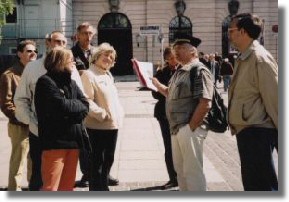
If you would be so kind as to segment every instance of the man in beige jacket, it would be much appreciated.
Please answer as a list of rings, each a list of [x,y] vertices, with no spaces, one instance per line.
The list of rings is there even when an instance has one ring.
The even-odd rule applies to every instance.
[[[228,30],[229,38],[232,45],[239,50],[240,54],[236,61],[232,81],[229,90],[229,103],[228,114],[230,127],[233,135],[236,134],[241,163],[241,169],[243,185],[246,191],[274,191],[278,190],[278,182],[273,162],[272,153],[274,148],[278,149],[278,65],[270,53],[257,41],[262,29],[262,21],[257,16],[245,13],[237,15],[233,17]]]

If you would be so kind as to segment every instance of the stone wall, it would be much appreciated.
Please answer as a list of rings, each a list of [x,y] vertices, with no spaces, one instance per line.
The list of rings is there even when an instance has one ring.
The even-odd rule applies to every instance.
[[[158,25],[162,27],[162,32],[165,38],[164,42],[164,46],[168,45],[169,22],[176,16],[174,4],[176,0],[120,0],[120,7],[119,12],[125,13],[128,17],[132,24],[133,44],[133,56],[141,61],[151,61],[154,63],[161,61],[161,44],[154,36],[142,37],[138,36],[140,26],[149,25]],[[223,19],[228,15],[227,0],[184,0],[186,4],[186,9],[184,15],[190,19],[193,25],[193,35],[202,39],[202,43],[199,47],[199,50],[207,53],[214,52],[222,52],[221,43],[221,27]],[[265,40],[265,46],[277,59],[277,35],[272,32],[272,25],[278,24],[278,4],[277,0],[239,0],[240,4],[239,13],[246,12],[254,13],[265,19],[265,30],[264,34]],[[73,0],[73,16],[76,25],[83,21],[89,21],[96,27],[103,14],[109,12],[108,0]],[[95,43],[97,43],[97,36],[95,36]]]

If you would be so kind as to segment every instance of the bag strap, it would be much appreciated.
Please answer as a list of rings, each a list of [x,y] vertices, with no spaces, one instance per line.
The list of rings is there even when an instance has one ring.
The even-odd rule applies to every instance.
[[[207,69],[202,62],[199,62],[195,63],[195,64],[191,66],[190,73],[191,90],[193,93],[194,87],[194,81],[196,77],[197,76],[199,75],[201,70]]]

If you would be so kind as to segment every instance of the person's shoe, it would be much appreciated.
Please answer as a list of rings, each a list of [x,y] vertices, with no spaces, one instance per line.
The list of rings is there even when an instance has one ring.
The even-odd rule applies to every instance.
[[[171,187],[177,187],[178,186],[178,182],[175,180],[171,180],[169,181],[161,187],[163,187],[163,189],[173,188]]]
[[[109,175],[108,180],[108,185],[111,186],[115,186],[119,185],[119,180],[114,178],[113,177]]]
[[[75,182],[75,187],[88,187],[89,185],[89,181],[84,180],[80,180]]]

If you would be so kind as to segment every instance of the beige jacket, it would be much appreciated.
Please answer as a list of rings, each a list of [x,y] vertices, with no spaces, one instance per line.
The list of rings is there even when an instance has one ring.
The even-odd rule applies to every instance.
[[[233,78],[229,90],[229,96],[228,117],[230,126],[233,134],[239,133],[243,129],[247,127],[257,127],[276,128],[278,131],[278,65],[272,56],[264,47],[260,45],[258,41],[254,41],[251,45],[237,60],[235,64]]]
[[[92,65],[88,70],[84,71],[81,77],[85,94],[87,95],[89,103],[89,111],[88,115],[85,120],[85,124],[86,128],[103,130],[117,129],[121,126],[124,114],[123,109],[120,103],[116,87],[114,83],[114,80],[110,72],[101,69]]]

